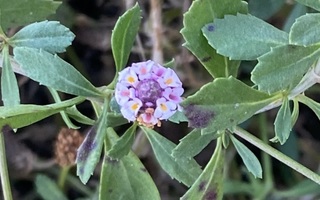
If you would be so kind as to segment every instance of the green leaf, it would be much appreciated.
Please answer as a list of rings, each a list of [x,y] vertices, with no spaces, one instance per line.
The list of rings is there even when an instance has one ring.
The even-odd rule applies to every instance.
[[[6,44],[3,48],[2,52],[3,56],[3,62],[2,67],[3,65],[1,76],[1,93],[3,104],[6,106],[11,106],[18,105],[20,102],[19,90],[17,80],[13,71],[11,65],[9,54],[9,48]]]
[[[155,184],[150,176],[148,172],[139,159],[131,150],[128,155],[123,157],[118,160],[113,160],[105,154],[104,159],[102,166],[102,171],[103,177],[101,177],[99,195],[100,195],[99,199],[122,200],[160,200],[160,195]],[[108,143],[106,148],[113,146],[119,138],[113,129],[108,129],[107,140],[108,138]]]
[[[261,19],[266,20],[273,16],[273,15],[281,9],[285,2],[284,0],[267,0],[269,1],[261,0],[250,0],[248,4],[249,10],[251,15],[255,16]]]
[[[254,113],[278,98],[277,96],[272,96],[254,89],[248,86],[242,82],[232,77],[227,78],[218,78],[202,87],[198,92],[184,100],[180,105],[184,108],[184,112],[189,121],[189,126],[196,128],[202,128],[203,134],[211,133],[228,128],[230,128],[242,122],[251,117]]]
[[[128,120],[124,118],[122,114],[112,113],[113,112],[108,112],[107,115],[107,119],[106,126],[111,127],[115,127],[125,124],[129,123],[128,122]]]
[[[183,122],[187,122],[188,120],[186,116],[185,116],[183,112],[179,111],[176,111],[168,120],[174,123],[180,124],[178,123]]]
[[[172,151],[176,146],[175,144],[165,138],[155,131],[151,129],[145,127],[141,127],[148,139],[152,147],[154,153],[159,163],[163,170],[167,172],[171,177],[181,182],[187,186],[191,186],[199,176],[201,172],[200,166],[198,165],[194,159],[181,159],[177,160],[171,155]]]
[[[125,66],[127,63],[129,56],[132,47],[139,29],[141,18],[141,11],[139,6],[137,2],[136,5],[132,8],[126,11],[118,20],[116,24],[112,33],[111,40],[111,44],[113,55],[115,61],[116,69],[117,72],[121,71]]]
[[[180,159],[184,159],[188,158],[189,159],[195,156],[201,152],[212,140],[216,139],[219,135],[215,132],[203,135],[201,134],[201,130],[199,129],[195,129],[189,133],[183,138],[181,139],[179,144],[174,148],[172,152],[172,156],[178,160]]]
[[[28,105],[24,104],[20,105],[16,105],[11,107],[0,107],[0,127],[2,127],[6,125],[8,125],[13,129],[14,129],[26,126],[32,124],[45,118],[61,111],[76,104],[83,102],[86,99],[82,97],[79,97],[75,98],[58,103],[47,105],[39,106],[41,105]]]
[[[132,144],[133,144],[134,140],[135,133],[137,126],[137,125],[135,122],[123,135],[123,136],[119,138],[108,152],[108,156],[112,158],[113,159],[120,159],[124,156],[125,156],[130,152]]]
[[[55,182],[46,176],[41,174],[39,174],[36,176],[35,183],[36,189],[38,194],[45,200],[58,200],[56,199],[63,200],[69,200],[59,188]]]
[[[54,13],[58,7],[62,3],[57,1],[49,0],[9,0],[11,1],[4,0],[0,0],[0,24],[4,31],[8,28],[15,26],[19,26],[28,24],[36,21],[40,21],[46,19],[46,17]]]
[[[295,87],[299,83],[303,76],[319,57],[320,53],[319,46],[312,46],[306,47],[290,45],[286,45],[278,47],[272,49],[272,51],[258,58],[259,63],[256,66],[252,72],[251,80],[258,86],[259,90],[265,91],[269,93],[285,90],[289,90]]]
[[[66,111],[65,111],[68,115],[70,117],[76,121],[83,124],[89,125],[93,125],[95,122],[95,121],[91,119],[79,112],[77,108],[75,107],[77,106],[73,106],[71,107],[66,109]]]
[[[320,5],[318,0],[295,0],[298,2],[314,9],[318,11],[320,11]]]
[[[260,19],[250,15],[239,14],[236,16],[231,15],[227,15],[222,19],[215,19],[214,23],[210,23],[204,26],[202,29],[204,36],[207,38],[210,45],[217,50],[218,53],[223,55],[229,57],[234,60],[255,60],[260,56],[270,51],[272,47],[283,45],[288,43],[288,34],[276,28]]]
[[[66,62],[56,55],[53,55],[45,51],[32,48],[24,47],[15,47],[14,50],[14,57],[28,77],[44,85],[63,92],[81,96],[91,97],[98,96],[103,96],[100,92],[71,65]]]
[[[82,144],[80,146],[77,152],[76,165],[77,163],[77,174],[82,182],[82,183],[86,184],[93,173],[97,164],[100,160],[103,144],[104,139],[107,133],[108,126],[106,126],[107,120],[107,106],[104,106],[104,108],[101,115],[94,126],[90,129]]]
[[[297,100],[298,99],[293,99],[293,109],[291,117],[291,122],[292,126],[295,124],[299,116],[299,104]]]
[[[279,141],[282,146],[286,141],[289,138],[292,127],[291,112],[288,98],[285,98],[278,112],[274,123],[275,127],[275,132],[276,136],[273,140]]]
[[[290,15],[287,17],[284,25],[283,28],[284,31],[289,32],[291,28],[291,27],[294,23],[297,18],[307,13],[307,7],[301,4],[295,4],[293,9],[291,11]]]
[[[184,195],[181,199],[183,200],[194,199],[212,199],[221,200],[223,196],[223,178],[224,156],[224,150],[222,150],[222,147],[221,140],[219,139],[215,149],[214,153],[209,162],[202,173],[196,181],[192,186]]]
[[[309,107],[314,112],[320,121],[320,104],[317,102],[313,100],[308,97],[303,95],[299,95],[298,97],[297,95],[297,100],[302,103]]]
[[[23,28],[14,35],[13,37],[9,38],[8,42],[11,46],[16,47],[29,47],[38,49],[42,49],[51,53],[59,53],[64,52],[66,48],[70,45],[73,40],[75,36],[68,28],[62,25],[56,21],[43,21],[41,22],[37,22],[29,25]]]
[[[185,13],[183,22],[184,26],[181,32],[186,42],[185,42],[184,46],[190,50],[198,59],[210,74],[214,77],[223,77],[231,75],[235,76],[238,68],[239,62],[237,61],[231,61],[220,55],[209,45],[207,40],[203,35],[201,29],[204,25],[211,22],[216,18],[222,18],[225,14],[248,13],[247,3],[243,1],[239,0],[197,0],[192,2],[192,4],[188,12]],[[234,73],[228,73],[228,71],[232,72]]]
[[[255,177],[262,178],[262,169],[261,165],[259,161],[253,153],[247,147],[234,137],[235,136],[230,135],[230,138],[236,149],[243,161],[249,172],[251,172],[254,176]]]
[[[320,40],[320,31],[318,27],[319,27],[320,23],[320,13],[315,13],[309,14],[307,13],[306,15],[299,17],[296,21],[292,26],[289,35],[289,40],[290,44],[298,45],[303,46],[308,46],[316,44],[319,44]]]

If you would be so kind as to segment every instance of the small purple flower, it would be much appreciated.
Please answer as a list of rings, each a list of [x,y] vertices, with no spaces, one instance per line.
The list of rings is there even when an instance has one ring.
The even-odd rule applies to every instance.
[[[120,106],[122,115],[130,121],[138,121],[140,125],[143,125],[152,128],[156,125],[161,126],[160,120],[165,120],[171,117],[176,111],[181,109],[179,104],[182,100],[181,96],[184,91],[182,87],[182,84],[176,73],[171,68],[166,68],[150,60],[145,62],[134,63],[131,67],[127,67],[119,73],[118,82],[115,89],[115,99]]]

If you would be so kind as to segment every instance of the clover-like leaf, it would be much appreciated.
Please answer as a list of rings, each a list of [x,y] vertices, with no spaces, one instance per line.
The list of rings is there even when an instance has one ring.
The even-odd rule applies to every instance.
[[[306,47],[291,45],[283,45],[285,46],[276,47],[270,52],[258,58],[259,63],[256,66],[252,72],[251,80],[257,85],[259,89],[266,92],[271,93],[284,90],[289,90],[295,87],[299,83],[303,76],[319,57],[320,55],[320,51],[319,46],[312,46]]]
[[[51,53],[59,53],[64,52],[66,48],[70,45],[75,36],[68,28],[62,25],[56,21],[43,21],[41,22],[37,22],[29,25],[23,28],[14,35],[13,37],[9,38],[8,43],[14,47],[29,47],[38,49],[42,49]]]
[[[218,53],[223,55],[229,57],[234,60],[252,60],[256,59],[260,56],[270,51],[272,47],[283,45],[288,43],[288,34],[276,28],[262,20],[251,15],[245,15],[240,13],[236,16],[231,15],[227,15],[222,19],[215,19],[213,23],[208,24],[202,28],[203,34],[207,38],[210,45],[217,50]]]
[[[0,25],[4,31],[8,28],[15,26],[19,26],[28,24],[37,21],[45,20],[47,16],[53,14],[61,3],[61,2],[50,0],[9,0],[11,1],[4,0],[0,0]]]
[[[82,76],[80,72],[76,70],[73,66],[66,62],[56,55],[53,55],[45,51],[27,47],[15,47],[14,50],[14,57],[28,77],[34,80],[39,82],[39,83],[60,91],[76,95],[89,97],[98,96],[102,96],[101,92],[94,87],[86,78]]]
[[[247,3],[243,1],[239,0],[194,0],[189,10],[185,13],[183,22],[184,26],[181,32],[186,42],[184,44],[198,59],[210,74],[214,77],[223,77],[231,75],[236,76],[238,67],[239,65],[239,61],[232,61],[220,55],[209,45],[207,40],[203,35],[201,29],[203,26],[211,22],[216,18],[223,18],[223,16],[227,14],[246,13],[248,12]]]
[[[189,121],[189,126],[195,128],[202,128],[203,134],[213,133],[228,128],[230,128],[248,119],[256,112],[279,97],[273,96],[266,93],[255,90],[242,82],[232,77],[228,78],[218,78],[202,87],[198,92],[184,100],[181,105],[184,109],[184,113],[187,117]]]

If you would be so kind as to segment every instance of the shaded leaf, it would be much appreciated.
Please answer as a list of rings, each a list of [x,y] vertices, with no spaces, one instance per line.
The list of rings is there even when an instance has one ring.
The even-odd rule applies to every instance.
[[[107,132],[108,127],[106,126],[107,120],[107,106],[104,106],[102,113],[96,123],[88,132],[83,142],[78,149],[77,154],[76,162],[77,166],[77,174],[82,182],[82,183],[86,184],[93,173],[98,162],[99,162],[101,155],[104,139]]]
[[[12,106],[20,104],[20,98],[18,85],[17,80],[13,71],[11,65],[9,54],[9,47],[5,44],[2,50],[3,57],[3,61],[2,66],[3,66],[1,74],[1,95],[3,103],[6,106]]]
[[[279,11],[284,4],[286,2],[283,0],[267,0],[269,1],[261,0],[250,0],[248,4],[249,10],[251,15],[255,16],[261,19],[266,20],[273,16],[275,13]]]
[[[135,132],[137,127],[137,125],[135,122],[119,139],[117,139],[115,143],[112,147],[108,152],[108,156],[112,158],[113,159],[121,159],[121,158],[129,153],[131,149],[131,147],[134,141]]]
[[[86,99],[82,97],[78,97],[68,100],[64,101],[60,103],[45,105],[39,106],[41,105],[29,105],[23,104],[17,105],[10,107],[0,107],[0,127],[2,127],[6,125],[8,125],[13,129],[14,129],[26,126],[32,124],[45,118],[61,111],[76,104],[83,102]]]
[[[279,141],[281,145],[285,143],[288,138],[289,138],[292,127],[292,124],[290,107],[288,98],[285,98],[283,101],[281,106],[278,112],[274,123],[275,127],[275,132],[276,136],[273,140]]]
[[[212,140],[216,139],[220,135],[215,132],[203,135],[201,134],[201,130],[199,129],[194,129],[183,138],[181,139],[179,144],[174,148],[172,152],[172,156],[176,158],[177,160],[181,159],[185,159],[187,158],[189,159],[195,156],[201,152]]]
[[[292,26],[289,35],[289,40],[290,44],[298,45],[303,46],[307,46],[317,44],[319,44],[320,40],[320,31],[318,28],[320,24],[320,13],[314,13],[308,14],[307,12],[307,14],[300,17],[296,19],[296,21]]]
[[[297,18],[307,13],[307,7],[301,4],[295,4],[293,9],[291,11],[290,15],[287,17],[284,25],[283,28],[284,31],[289,32],[291,28],[291,27],[294,23]]]
[[[90,125],[92,125],[96,122],[95,121],[89,118],[81,113],[77,110],[76,106],[72,106],[72,107],[66,109],[66,111],[65,111],[68,115],[70,117],[76,121],[83,124]]]
[[[141,18],[141,11],[139,6],[136,2],[136,5],[132,8],[126,11],[118,20],[116,24],[112,33],[111,40],[111,44],[113,55],[115,61],[116,67],[116,71],[118,72],[122,70],[125,66],[127,63],[134,41],[139,29]]]
[[[57,21],[43,21],[41,22],[37,22],[29,25],[23,28],[16,33],[13,37],[9,38],[8,42],[11,46],[16,47],[29,47],[38,49],[42,49],[51,53],[59,53],[64,52],[66,48],[70,45],[73,40],[75,36],[68,28],[62,25]]]
[[[320,11],[320,5],[318,0],[295,0],[298,2],[314,9],[318,11]]]
[[[100,181],[100,186],[99,199],[122,200],[160,200],[160,195],[155,184],[147,171],[137,156],[131,151],[127,155],[118,160],[113,160],[105,154],[104,161],[102,165],[102,169],[103,177]],[[119,138],[113,129],[108,129],[107,139],[108,139],[107,149],[114,145]]]
[[[320,54],[319,46],[314,46],[306,47],[290,45],[287,45],[278,47],[272,49],[272,51],[258,58],[259,63],[256,66],[252,72],[251,80],[258,86],[259,90],[265,91],[271,93],[284,90],[289,90],[295,87],[299,83],[303,76],[317,59],[319,58]]]
[[[242,122],[251,117],[254,113],[278,98],[277,96],[272,96],[254,89],[248,86],[242,82],[232,77],[227,78],[218,78],[202,87],[198,92],[184,100],[180,105],[184,108],[184,112],[189,121],[189,126],[196,128],[202,128],[203,134],[211,133],[228,128],[230,128]]]
[[[63,200],[69,200],[59,188],[55,182],[46,176],[41,174],[39,174],[36,176],[35,183],[36,189],[38,194],[45,200],[58,200],[56,199]]]
[[[4,0],[0,0],[0,24],[4,31],[8,28],[15,26],[25,25],[36,21],[40,21],[46,19],[46,17],[54,13],[58,7],[62,3],[57,1],[49,0],[9,0],[11,1]]]
[[[231,15],[227,15],[222,19],[215,19],[214,23],[210,23],[204,26],[202,29],[204,36],[207,38],[210,45],[217,50],[218,53],[223,55],[229,57],[234,60],[252,60],[256,59],[260,56],[270,51],[272,47],[283,45],[288,43],[288,34],[276,28],[260,19],[250,15],[239,14],[236,16]]]
[[[210,74],[214,77],[223,77],[231,75],[236,76],[238,67],[239,65],[239,61],[231,61],[224,57],[216,53],[216,52],[208,43],[208,42],[202,33],[201,28],[205,25],[211,22],[216,18],[223,18],[223,16],[227,14],[246,13],[248,12],[247,3],[243,1],[239,0],[197,0],[192,2],[190,9],[185,13],[183,22],[184,26],[181,32],[186,42],[184,44],[198,59]]]
[[[122,114],[118,114],[110,112],[109,113],[108,111],[107,116],[106,126],[111,127],[115,127],[125,124],[129,123],[128,120],[123,117]]]
[[[76,70],[73,66],[66,62],[56,55],[53,55],[45,51],[32,48],[24,47],[15,47],[14,50],[14,57],[28,77],[44,85],[63,92],[81,96],[91,97],[94,96],[102,96],[102,94],[86,79],[82,76],[80,72]]]
[[[261,165],[259,161],[253,153],[247,147],[234,137],[235,136],[230,135],[230,138],[236,149],[243,161],[249,172],[251,172],[254,176],[255,177],[262,178],[262,169]]]
[[[187,186],[191,186],[195,181],[201,173],[200,167],[194,159],[181,159],[177,160],[171,155],[172,151],[176,146],[176,145],[153,130],[145,127],[141,127],[148,139],[152,147],[154,153],[162,169],[166,171],[171,177],[181,182]]]
[[[298,101],[304,104],[310,108],[315,113],[319,120],[320,120],[320,104],[317,102],[313,100],[308,97],[303,95],[299,95],[297,98]]]
[[[202,173],[196,181],[192,186],[184,195],[181,199],[183,200],[196,199],[210,199],[221,200],[223,196],[223,178],[224,156],[224,150],[222,150],[222,147],[221,140],[217,140],[220,142],[218,142],[215,150],[214,153],[209,162]]]

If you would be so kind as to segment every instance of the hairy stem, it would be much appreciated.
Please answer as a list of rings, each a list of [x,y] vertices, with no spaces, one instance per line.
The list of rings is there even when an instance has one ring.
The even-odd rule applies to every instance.
[[[1,182],[4,199],[5,200],[12,200],[12,195],[11,190],[9,177],[7,165],[6,155],[4,137],[4,133],[2,132],[0,132],[0,172]]]
[[[256,137],[245,130],[239,127],[234,128],[234,133],[247,141],[260,149],[276,159],[298,172],[320,185],[320,176],[314,172],[299,163],[282,153],[262,141]]]

